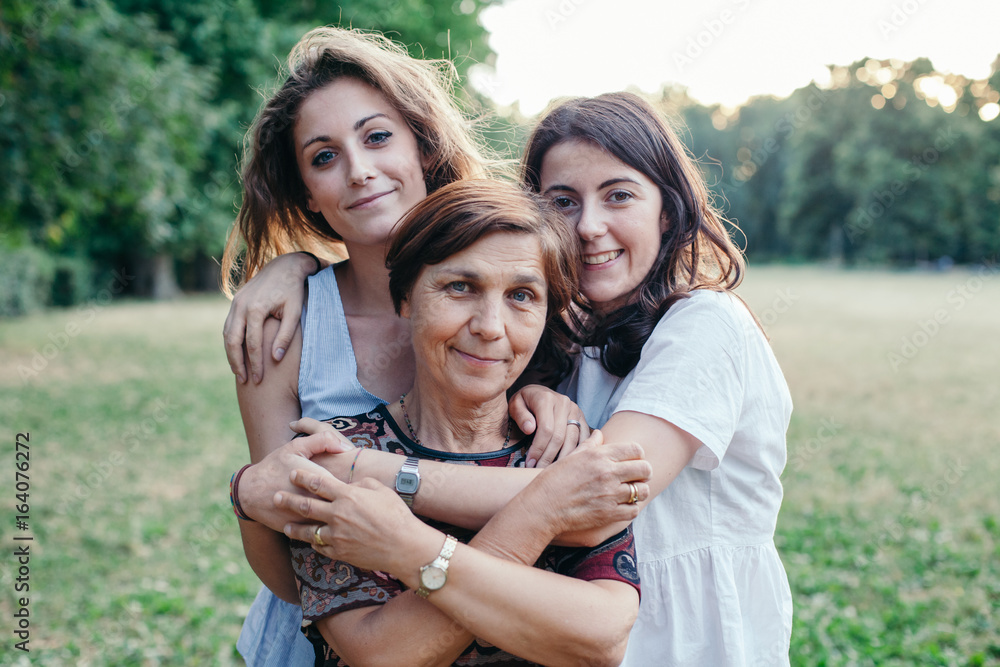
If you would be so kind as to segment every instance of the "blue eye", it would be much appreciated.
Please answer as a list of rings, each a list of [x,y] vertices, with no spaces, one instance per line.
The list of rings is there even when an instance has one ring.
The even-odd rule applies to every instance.
[[[512,297],[516,302],[520,303],[524,303],[530,300],[531,296],[530,292],[523,290],[518,290],[512,293]]]
[[[312,166],[321,166],[326,164],[336,157],[336,154],[332,151],[324,149],[317,153],[312,160]]]
[[[464,282],[460,281],[456,281],[449,283],[448,288],[449,289],[456,292],[464,292],[468,291],[468,284]]]
[[[368,142],[372,144],[381,144],[386,142],[392,135],[392,133],[388,131],[376,131],[368,136]]]

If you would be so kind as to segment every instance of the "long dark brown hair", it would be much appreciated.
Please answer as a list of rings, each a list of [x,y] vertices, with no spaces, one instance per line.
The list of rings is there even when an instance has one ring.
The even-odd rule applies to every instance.
[[[401,115],[415,135],[423,162],[428,193],[459,178],[482,177],[488,164],[472,134],[472,124],[461,113],[450,95],[457,77],[449,61],[418,60],[409,56],[403,47],[380,35],[326,26],[309,31],[290,52],[285,82],[262,106],[245,141],[242,173],[243,199],[235,224],[229,235],[222,262],[223,288],[229,294],[277,254],[308,249],[327,255],[340,239],[321,214],[308,209],[306,192],[294,154],[293,130],[302,103],[314,92],[342,77],[353,77],[377,89]],[[245,257],[240,258],[245,243]]]
[[[601,347],[601,364],[612,374],[622,378],[636,366],[643,346],[664,313],[677,301],[687,297],[694,289],[732,290],[741,282],[745,267],[743,254],[730,237],[726,228],[727,222],[712,204],[709,191],[697,166],[664,118],[647,102],[634,94],[621,92],[563,101],[545,115],[530,137],[522,162],[522,181],[533,190],[539,192],[541,167],[546,152],[561,142],[573,140],[588,142],[648,177],[660,190],[667,223],[657,258],[647,276],[628,296],[626,305],[610,313],[599,315],[590,309],[581,336],[582,344]]]

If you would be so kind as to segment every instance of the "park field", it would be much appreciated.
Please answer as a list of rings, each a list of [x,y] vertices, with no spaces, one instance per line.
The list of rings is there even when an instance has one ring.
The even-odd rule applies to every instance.
[[[792,665],[1000,665],[1000,273],[994,267],[933,273],[848,271],[811,267],[752,267],[741,293],[763,321],[796,402],[788,437],[785,497],[776,536],[796,603]],[[231,378],[222,350],[221,329],[228,304],[222,297],[200,297],[165,303],[105,302],[0,322],[0,416],[3,422],[0,575],[1,665],[241,665],[234,646],[241,622],[259,585],[245,560],[227,495],[229,475],[248,459]],[[27,530],[16,527],[15,447],[19,432],[30,435]],[[29,598],[29,654],[16,649],[15,614],[21,597]],[[29,546],[28,576],[21,583],[14,549]]]

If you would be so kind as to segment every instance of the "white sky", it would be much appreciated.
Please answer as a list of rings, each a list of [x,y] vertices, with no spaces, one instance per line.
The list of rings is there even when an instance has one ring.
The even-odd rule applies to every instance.
[[[501,6],[487,9],[480,15],[497,57],[496,72],[474,71],[471,83],[503,106],[519,100],[522,112],[535,115],[553,98],[572,95],[594,95],[633,86],[655,93],[667,81],[687,86],[691,95],[704,104],[738,105],[752,95],[769,94],[784,96],[814,79],[824,77],[826,64],[847,65],[864,57],[910,59],[929,56],[938,71],[960,73],[972,78],[985,78],[1000,49],[1000,3],[995,0],[843,0],[832,2],[800,0],[508,0]]]

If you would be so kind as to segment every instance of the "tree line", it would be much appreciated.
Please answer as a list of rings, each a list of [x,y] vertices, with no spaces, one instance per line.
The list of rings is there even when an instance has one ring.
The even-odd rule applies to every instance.
[[[240,196],[237,166],[245,133],[284,56],[307,29],[326,23],[380,29],[408,46],[415,56],[452,58],[460,75],[493,57],[477,14],[494,0],[307,0],[290,4],[266,0],[221,0],[194,4],[179,0],[14,0],[0,6],[0,315],[18,314],[44,305],[70,305],[96,292],[116,272],[134,277],[123,292],[166,297],[182,289],[216,289],[219,257]],[[806,86],[785,99],[755,98],[735,110],[697,104],[681,89],[665,88],[655,99],[678,123],[687,143],[704,168],[720,205],[742,230],[748,255],[755,259],[910,265],[937,261],[978,263],[1000,252],[1000,121],[987,120],[998,101],[1000,58],[987,81],[937,74],[930,62],[866,61],[832,68],[829,84]],[[532,121],[511,110],[493,110],[485,97],[467,88],[456,93],[499,153],[515,158]]]

